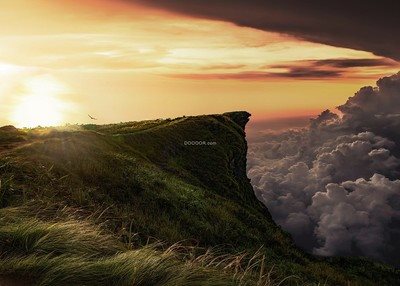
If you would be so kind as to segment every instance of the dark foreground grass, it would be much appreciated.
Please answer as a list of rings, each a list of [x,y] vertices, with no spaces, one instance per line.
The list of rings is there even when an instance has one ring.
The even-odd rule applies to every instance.
[[[49,218],[45,221],[31,215],[33,210],[27,212],[28,208],[2,208],[0,212],[0,274],[5,277],[21,277],[35,285],[51,286],[64,285],[165,285],[278,285],[279,281],[273,281],[272,272],[265,268],[265,256],[261,257],[260,253],[250,258],[245,254],[215,256],[210,250],[206,251],[200,249],[188,248],[176,244],[162,251],[163,244],[153,244],[134,249],[130,244],[122,244],[118,238],[106,233],[98,226],[93,225],[89,219],[75,218],[68,216],[68,220],[54,221]],[[294,279],[294,277],[288,277],[280,281]],[[203,254],[194,254],[201,251]]]

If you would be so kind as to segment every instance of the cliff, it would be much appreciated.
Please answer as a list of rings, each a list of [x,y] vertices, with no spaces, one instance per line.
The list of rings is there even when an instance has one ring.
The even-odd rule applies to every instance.
[[[245,126],[251,115],[246,112],[233,112],[223,114],[105,125],[70,126],[62,128],[41,128],[30,130],[15,130],[9,127],[2,130],[0,135],[13,144],[4,144],[0,157],[1,197],[2,216],[10,212],[25,219],[40,218],[40,223],[52,222],[56,224],[71,217],[79,223],[82,217],[97,217],[89,224],[99,225],[120,243],[137,248],[143,247],[150,238],[156,238],[170,245],[180,241],[188,247],[218,247],[222,254],[260,251],[263,258],[263,267],[276,270],[276,278],[294,275],[299,277],[294,283],[325,282],[329,285],[375,285],[378,281],[390,286],[397,281],[398,272],[392,268],[363,260],[344,259],[339,262],[334,259],[329,261],[306,254],[294,245],[290,236],[274,223],[267,209],[256,198],[246,173],[246,161],[247,145],[245,138]],[[6,223],[0,225],[0,244],[7,244],[11,238]],[[43,253],[63,253],[67,247],[54,244]],[[49,273],[32,271],[33,281],[41,281]],[[5,258],[14,253],[0,247],[7,254],[0,265],[0,273],[8,268],[2,266],[10,262]],[[29,245],[43,241],[35,231]],[[26,275],[32,269],[21,266],[14,271]],[[39,255],[43,254],[34,247],[26,255]],[[82,236],[75,234],[69,236],[79,244]],[[96,277],[88,278],[100,284]],[[21,256],[21,251],[17,249],[15,254]],[[67,271],[63,275],[72,275]],[[13,222],[19,220],[13,217]],[[17,223],[14,228],[20,227]]]

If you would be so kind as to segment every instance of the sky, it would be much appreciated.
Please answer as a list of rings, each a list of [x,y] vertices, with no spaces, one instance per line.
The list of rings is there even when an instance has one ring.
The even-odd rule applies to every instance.
[[[257,1],[207,1],[71,0],[5,0],[0,2],[0,125],[11,124],[21,127],[32,127],[38,125],[57,125],[94,122],[87,114],[99,119],[94,123],[104,123],[218,113],[236,110],[246,110],[253,114],[253,121],[267,121],[272,119],[315,115],[327,108],[335,108],[356,92],[360,86],[371,85],[380,77],[399,71],[397,37],[389,37],[398,24],[394,24],[390,11],[385,17],[375,15],[374,25],[368,26],[369,35],[362,29],[365,19],[357,14],[349,18],[346,12],[358,8],[350,3],[344,13],[332,4],[318,10],[312,2],[297,10],[274,1]],[[332,18],[325,8],[332,12],[338,18]]]

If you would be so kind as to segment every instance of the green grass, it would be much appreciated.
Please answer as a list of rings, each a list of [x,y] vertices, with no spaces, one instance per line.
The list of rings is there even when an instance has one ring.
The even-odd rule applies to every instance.
[[[31,217],[33,209],[26,208],[5,208],[0,211],[0,243],[2,247],[0,261],[0,274],[12,277],[16,275],[40,285],[172,285],[275,285],[272,272],[265,268],[264,257],[260,258],[259,254],[249,258],[247,254],[215,256],[210,250],[205,251],[201,249],[183,247],[177,244],[164,250],[162,244],[154,244],[135,248],[128,244],[122,244],[118,238],[103,231],[100,227],[93,224],[90,218],[76,217],[70,216],[75,211],[65,208],[56,220],[48,216],[49,212]],[[296,278],[287,276],[287,280]],[[195,254],[200,252],[204,254]]]
[[[60,282],[69,274],[83,280],[98,277],[99,281],[106,281],[114,272],[107,273],[104,268],[112,263],[130,271],[120,274],[128,280],[115,285],[132,285],[133,274],[130,260],[137,255],[147,256],[173,272],[179,267],[192,271],[216,271],[215,278],[220,271],[198,258],[200,249],[218,249],[217,257],[237,258],[238,253],[258,253],[257,265],[263,264],[261,276],[273,269],[273,279],[296,276],[296,280],[285,280],[282,285],[307,285],[311,283],[333,285],[394,285],[398,282],[399,272],[387,266],[360,259],[325,259],[312,256],[295,247],[290,236],[274,223],[268,211],[256,198],[246,174],[246,159],[247,147],[243,128],[248,116],[245,112],[230,114],[179,118],[172,120],[159,120],[106,125],[67,126],[62,128],[40,128],[29,130],[4,130],[0,132],[0,142],[5,142],[0,149],[0,206],[6,211],[1,211],[2,254],[13,254],[5,260],[1,272],[6,274],[7,265],[14,265],[18,273],[30,273],[29,269],[53,269],[49,273],[58,267],[65,267],[64,278],[47,278]],[[147,245],[160,239],[167,247],[179,243],[184,247],[197,250],[189,255],[175,252],[164,261],[163,250]],[[254,274],[242,276],[247,268],[241,264],[239,274],[228,273],[228,280],[238,276],[242,277],[241,283],[255,285],[260,269]],[[217,141],[214,146],[184,146],[184,140]],[[6,221],[23,215],[30,219],[13,223]],[[78,275],[75,267],[82,264],[83,272]],[[8,219],[6,213],[17,213]],[[215,282],[204,280],[199,285]],[[157,285],[173,285],[164,281]],[[90,222],[82,218],[92,217]],[[98,275],[93,272],[100,268]]]

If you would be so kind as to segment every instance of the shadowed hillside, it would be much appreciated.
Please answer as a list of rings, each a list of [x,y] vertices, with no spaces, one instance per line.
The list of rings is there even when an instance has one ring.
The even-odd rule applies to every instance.
[[[6,127],[0,129],[0,249],[1,253],[0,272],[4,278],[17,276],[40,285],[131,285],[272,285],[286,278],[284,285],[307,285],[311,283],[333,285],[397,285],[399,272],[390,267],[365,260],[344,258],[332,259],[315,258],[295,247],[290,236],[279,228],[272,220],[268,211],[256,198],[246,174],[246,158],[247,148],[244,129],[250,115],[244,111],[225,114],[105,125],[68,126],[63,128],[22,130]],[[214,248],[215,254],[205,254],[210,247]],[[164,249],[178,242],[182,246]],[[153,244],[160,239],[164,244]]]

